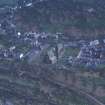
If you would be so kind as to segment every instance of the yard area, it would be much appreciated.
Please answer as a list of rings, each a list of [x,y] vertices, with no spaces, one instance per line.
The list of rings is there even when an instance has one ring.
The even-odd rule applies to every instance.
[[[80,48],[65,48],[65,54],[63,55],[67,56],[71,56],[76,57],[78,54],[80,50],[78,49]]]

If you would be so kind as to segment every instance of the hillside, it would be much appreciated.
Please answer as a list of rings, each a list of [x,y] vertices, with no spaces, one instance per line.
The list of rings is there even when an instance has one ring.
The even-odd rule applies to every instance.
[[[18,16],[20,16],[20,21],[24,23],[23,24],[34,27],[39,31],[56,32],[62,32],[68,34],[66,35],[74,36],[87,37],[87,36],[95,38],[100,35],[104,36],[105,30],[104,32],[105,26],[105,6],[104,8],[105,1],[103,0],[66,0],[44,0],[42,2],[38,2],[38,3],[33,2],[33,5],[28,7],[24,7],[18,10]]]

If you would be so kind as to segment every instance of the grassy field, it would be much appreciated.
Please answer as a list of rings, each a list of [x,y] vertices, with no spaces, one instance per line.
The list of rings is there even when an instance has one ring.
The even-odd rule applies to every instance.
[[[66,48],[65,50],[65,54],[63,55],[67,56],[71,56],[76,57],[78,55],[79,51],[79,49],[77,48]]]

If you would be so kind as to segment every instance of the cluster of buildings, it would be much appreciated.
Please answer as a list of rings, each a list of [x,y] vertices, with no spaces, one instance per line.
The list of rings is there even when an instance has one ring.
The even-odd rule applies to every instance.
[[[83,62],[80,64],[84,64],[88,65],[91,64],[95,61],[100,62],[98,61],[103,61],[105,57],[105,40],[101,40],[87,41],[83,40],[77,41],[70,41],[64,34],[60,33],[56,33],[54,34],[42,32],[41,33],[30,31],[32,32],[25,32],[18,29],[16,20],[14,18],[14,13],[16,10],[16,8],[13,8],[8,7],[4,8],[0,8],[0,48],[0,58],[9,59],[7,58],[11,59],[22,60],[20,59],[28,58],[31,62],[36,60],[41,59],[41,62],[43,62],[47,64],[54,64],[59,61],[59,57],[60,59],[63,55],[64,56],[65,47],[72,48],[79,48],[80,50],[79,54],[74,58],[76,59],[68,57],[70,63],[74,63],[74,66],[76,62]]]
[[[23,58],[28,57],[26,56],[32,57],[31,55],[34,51],[34,54],[39,54],[39,52],[43,51],[45,47],[45,46],[50,45],[52,49],[53,47],[51,46],[53,46],[57,43],[58,39],[58,34],[60,33],[57,33],[53,35],[49,33],[46,33],[42,32],[44,33],[28,32],[20,32],[22,31],[18,29],[16,20],[14,18],[16,8],[12,8],[11,6],[11,8],[7,6],[8,7],[0,8],[0,58],[9,59],[7,58],[12,59],[19,59],[21,60]],[[48,55],[52,55],[50,54],[48,53]],[[52,59],[51,56],[50,59]]]
[[[96,41],[91,41],[89,45],[84,45],[81,49],[77,57],[78,58],[87,58],[100,59],[104,59],[105,57],[105,45],[104,41],[102,42],[101,40],[101,42],[98,40],[94,40]]]
[[[69,63],[70,64],[74,66],[88,67],[92,68],[96,68],[100,66],[101,64],[101,66],[105,65],[105,43],[104,39],[100,40],[94,40],[89,42],[88,44],[84,43],[82,46],[81,48],[80,46],[80,50],[77,56],[78,57],[74,57],[70,56],[68,59]]]
[[[14,14],[15,10],[16,9],[7,7],[5,8],[0,8],[0,15],[1,13],[0,22],[0,58],[9,59],[18,59],[20,60],[27,57],[32,59],[32,58],[36,59],[32,56],[34,55],[38,56],[41,52],[46,52],[43,50],[48,50],[47,52],[42,56],[47,55],[50,60],[54,63],[55,62],[57,58],[54,59],[55,55],[59,56],[58,55],[56,49],[57,51],[57,47],[59,47],[58,50],[61,49],[61,45],[59,41],[59,37],[58,36],[62,33],[58,33],[54,34],[42,32],[43,33],[33,32],[20,32],[22,31],[18,29],[16,21],[14,19]],[[46,48],[46,46],[49,46],[49,48],[47,49]],[[55,51],[57,53],[55,54]]]

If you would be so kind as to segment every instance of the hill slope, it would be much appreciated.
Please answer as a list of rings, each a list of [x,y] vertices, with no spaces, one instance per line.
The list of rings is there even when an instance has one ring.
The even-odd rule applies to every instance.
[[[37,27],[37,29],[41,31],[56,32],[61,32],[74,35],[84,36],[84,33],[87,37],[90,33],[91,36],[96,37],[99,35],[103,35],[105,33],[104,28],[105,30],[105,5],[104,7],[105,1],[103,0],[87,0],[89,1],[83,0],[44,0],[42,2],[34,3],[33,1],[33,6],[31,7],[24,7],[18,10],[18,14],[21,18],[21,22],[22,22],[27,25],[31,25]]]

